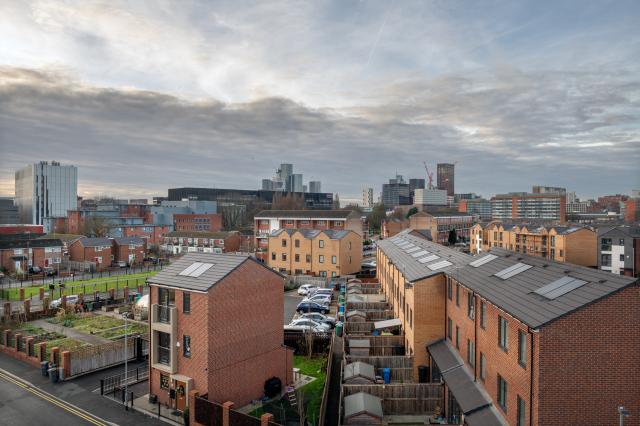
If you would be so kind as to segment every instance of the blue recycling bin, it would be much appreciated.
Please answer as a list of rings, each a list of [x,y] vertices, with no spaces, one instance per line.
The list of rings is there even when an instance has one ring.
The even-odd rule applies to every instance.
[[[383,375],[384,383],[386,384],[390,384],[391,375],[391,371],[390,368],[383,368]]]
[[[340,314],[344,314],[345,311],[344,304],[340,304],[339,308],[339,312]]]
[[[48,376],[49,363],[48,361],[44,361],[40,363],[41,367],[41,372],[42,376]]]

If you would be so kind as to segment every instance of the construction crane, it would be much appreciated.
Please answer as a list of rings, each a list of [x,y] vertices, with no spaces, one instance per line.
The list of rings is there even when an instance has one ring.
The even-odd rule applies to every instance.
[[[429,170],[426,161],[423,161],[424,166],[428,177],[428,189],[433,189],[433,172],[429,172]]]

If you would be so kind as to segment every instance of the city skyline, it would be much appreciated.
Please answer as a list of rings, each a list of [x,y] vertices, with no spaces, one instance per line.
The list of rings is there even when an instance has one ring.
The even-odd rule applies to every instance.
[[[103,194],[149,198],[179,186],[256,188],[256,178],[269,175],[282,158],[300,166],[309,180],[322,180],[324,190],[356,201],[363,186],[379,187],[396,169],[406,177],[426,178],[422,163],[456,162],[456,190],[484,195],[527,190],[535,184],[564,186],[586,199],[609,193],[628,193],[640,183],[640,105],[640,69],[635,2],[583,5],[577,1],[550,4],[497,2],[484,7],[445,3],[335,3],[294,5],[284,2],[240,8],[234,3],[219,2],[214,9],[199,3],[171,4],[153,9],[142,3],[66,4],[42,1],[0,5],[5,21],[0,34],[5,41],[0,48],[0,195],[13,195],[13,171],[40,160],[54,160],[78,166],[79,195]]]

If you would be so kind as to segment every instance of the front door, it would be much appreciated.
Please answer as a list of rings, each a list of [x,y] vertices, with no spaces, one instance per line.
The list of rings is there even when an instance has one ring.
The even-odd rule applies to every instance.
[[[186,397],[187,399],[186,390],[186,383],[176,380],[175,384],[176,394],[176,409],[183,412],[186,405]]]

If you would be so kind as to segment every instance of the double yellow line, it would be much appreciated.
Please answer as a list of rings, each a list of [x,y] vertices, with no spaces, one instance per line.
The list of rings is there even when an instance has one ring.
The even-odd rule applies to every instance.
[[[65,410],[70,413],[75,415],[97,426],[108,426],[108,424],[97,419],[78,409],[77,409],[65,402],[57,399],[46,393],[32,386],[26,384],[0,371],[0,378],[24,389],[38,397],[51,403]]]

